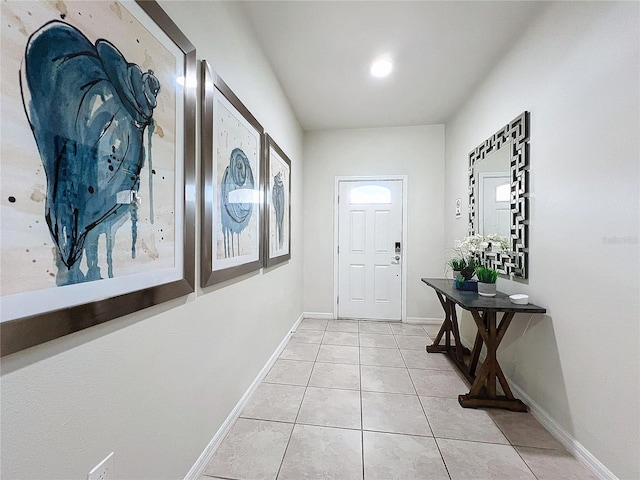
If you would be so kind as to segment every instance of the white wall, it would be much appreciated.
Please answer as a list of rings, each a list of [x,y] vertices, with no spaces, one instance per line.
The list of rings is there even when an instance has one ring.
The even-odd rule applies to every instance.
[[[499,291],[528,293],[534,303],[546,307],[549,314],[532,318],[516,317],[499,356],[506,373],[570,435],[620,479],[640,479],[640,437],[639,254],[639,107],[639,3],[591,2],[553,2],[446,127],[446,212],[452,211],[455,198],[467,196],[467,153],[525,109],[531,112],[531,175],[530,278],[528,284],[499,282]],[[461,220],[445,215],[446,245],[467,234],[466,207]],[[469,318],[465,317],[465,336],[472,339]]]
[[[183,478],[302,312],[302,132],[275,77],[253,37],[237,4],[226,2],[161,2],[162,6],[196,47],[198,59],[207,59],[292,159],[292,260],[283,266],[251,275],[220,288],[211,288],[56,340],[2,359],[2,462],[1,477],[6,479],[85,478],[90,469],[110,452],[115,450],[116,478],[156,479]]]
[[[430,295],[420,277],[443,276],[443,207],[444,185],[444,125],[423,126],[305,132],[304,141],[305,172],[304,183],[304,309],[308,312],[333,313],[333,262],[334,188],[336,176],[394,175],[408,175],[408,242],[405,253],[405,263],[408,267],[407,317],[441,317],[436,295]]]

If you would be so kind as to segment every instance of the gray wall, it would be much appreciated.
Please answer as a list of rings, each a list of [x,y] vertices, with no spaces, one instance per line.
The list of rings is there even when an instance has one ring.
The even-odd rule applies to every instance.
[[[333,313],[333,254],[334,188],[336,176],[397,175],[408,175],[408,240],[404,261],[408,269],[407,282],[407,317],[440,317],[440,308],[434,295],[428,295],[427,288],[419,279],[426,276],[442,276],[444,272],[442,261],[443,247],[444,147],[444,125],[429,126],[337,130],[306,132],[304,139],[305,172],[304,185],[304,309],[308,312]]]
[[[283,266],[163,304],[10,356],[2,361],[2,478],[81,478],[108,453],[115,450],[117,475],[124,478],[179,478],[185,475],[303,310],[331,313],[332,305],[333,178],[337,175],[409,174],[409,317],[440,317],[440,307],[419,282],[419,276],[440,276],[453,241],[467,235],[466,208],[460,220],[453,219],[455,199],[467,196],[467,153],[523,110],[531,111],[532,198],[531,203],[531,277],[527,284],[499,282],[500,291],[528,293],[533,301],[548,308],[549,315],[515,320],[499,354],[507,374],[572,438],[621,479],[640,477],[638,461],[640,413],[638,297],[639,175],[638,5],[634,3],[554,3],[532,26],[444,130],[443,125],[308,133],[304,138],[288,102],[235,2],[165,2],[161,4],[198,49],[198,59],[207,58],[293,160],[293,228],[292,261]],[[464,335],[473,336],[468,317],[464,317]]]
[[[499,353],[504,370],[580,448],[584,447],[620,479],[639,478],[640,395],[638,298],[639,172],[639,5],[635,3],[605,2],[560,2],[551,4],[446,127],[446,187],[445,244],[450,245],[467,234],[467,207],[459,221],[452,216],[455,198],[467,196],[468,153],[522,111],[531,111],[531,175],[530,278],[528,284],[498,281],[499,291],[528,293],[533,302],[547,308],[549,314],[532,318],[516,317]],[[466,338],[473,340],[470,318],[464,317]]]
[[[2,360],[2,462],[1,477],[9,479],[82,478],[111,451],[115,451],[116,478],[156,479],[184,477],[302,312],[302,132],[276,79],[236,4],[225,2],[162,2],[163,7],[197,49],[198,59],[207,59],[292,160],[292,261],[278,268],[250,275],[223,288],[211,288],[12,355]]]

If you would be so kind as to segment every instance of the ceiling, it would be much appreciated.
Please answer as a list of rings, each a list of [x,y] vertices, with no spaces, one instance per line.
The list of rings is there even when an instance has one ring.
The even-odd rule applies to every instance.
[[[438,124],[446,123],[513,45],[535,16],[544,9],[546,2],[530,1],[249,1],[241,4],[303,128],[309,130]],[[371,61],[382,53],[393,57],[395,67],[391,75],[383,79],[372,78],[368,72]]]

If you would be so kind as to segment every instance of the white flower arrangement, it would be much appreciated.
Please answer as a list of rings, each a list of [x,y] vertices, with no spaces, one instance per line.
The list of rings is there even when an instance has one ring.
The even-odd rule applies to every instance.
[[[468,262],[472,258],[476,258],[488,250],[506,253],[510,251],[509,239],[507,237],[496,234],[489,234],[483,237],[482,235],[474,234],[464,238],[454,250],[460,258]]]
[[[471,280],[481,269],[484,277],[484,270],[489,270],[494,274],[493,281],[488,283],[494,283],[498,274],[497,271],[483,264],[487,261],[484,252],[493,252],[508,253],[510,250],[508,238],[497,234],[489,234],[485,236],[475,234],[466,237],[453,249],[458,257],[451,259],[447,262],[450,267],[454,269],[454,278],[456,278],[455,269],[459,267],[458,275],[465,280]]]
[[[495,248],[497,250],[505,253],[510,251],[510,243],[508,237],[497,234],[490,234],[485,237],[485,241],[487,241],[492,245],[492,249]]]

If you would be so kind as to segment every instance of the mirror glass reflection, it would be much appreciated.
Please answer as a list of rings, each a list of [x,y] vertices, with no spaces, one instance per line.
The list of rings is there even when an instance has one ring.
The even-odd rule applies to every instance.
[[[511,142],[502,144],[502,148],[491,153],[481,160],[475,163],[474,174],[475,179],[474,186],[474,195],[477,200],[477,213],[474,220],[474,230],[481,235],[486,236],[492,234],[498,234],[505,237],[509,237],[510,231],[510,196],[511,189],[510,166],[510,160]]]

